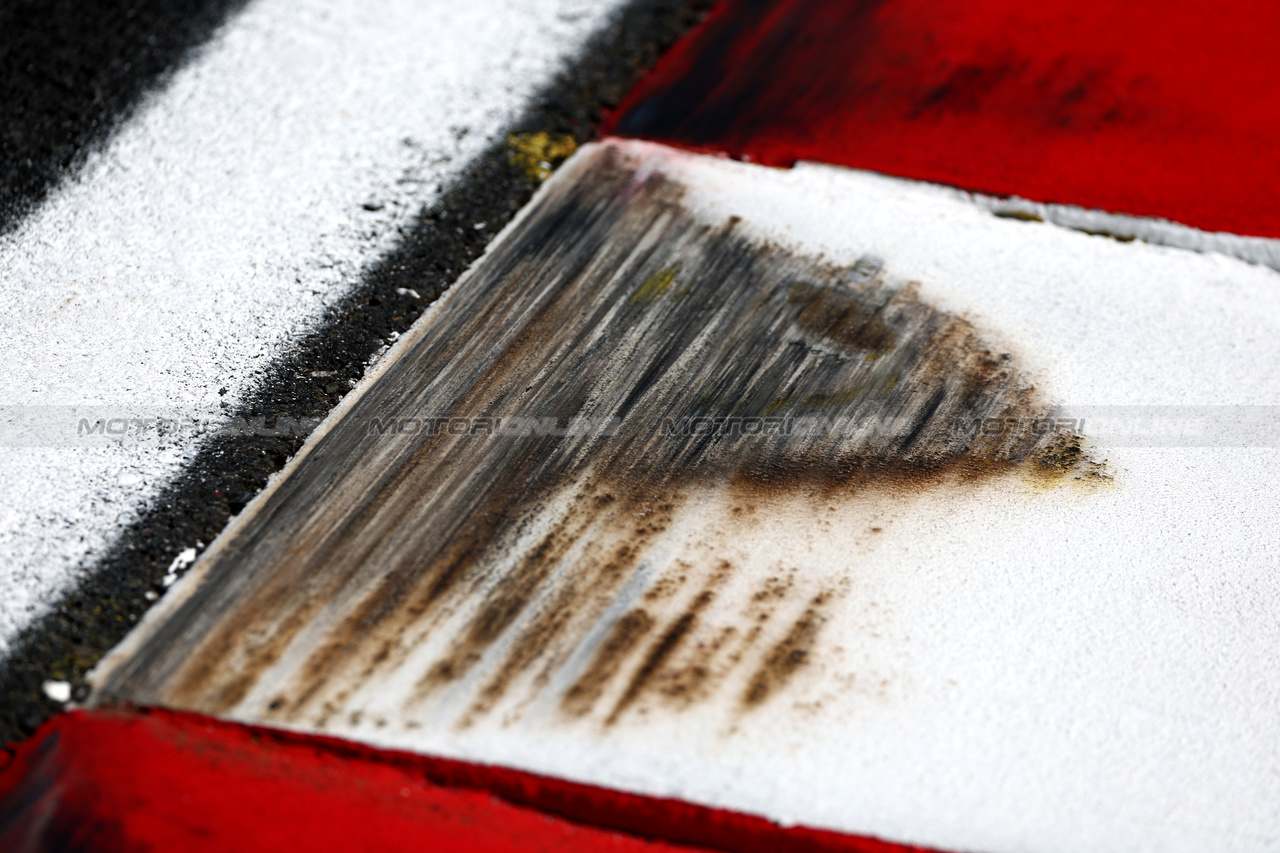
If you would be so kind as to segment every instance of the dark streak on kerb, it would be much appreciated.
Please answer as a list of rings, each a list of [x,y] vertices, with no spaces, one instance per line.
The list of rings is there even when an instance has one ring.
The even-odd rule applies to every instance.
[[[814,597],[802,615],[792,626],[785,637],[774,646],[752,678],[742,698],[742,705],[752,707],[762,704],[771,695],[784,686],[797,671],[808,663],[822,625],[826,620],[823,612],[831,597],[830,593],[822,593]]]
[[[643,662],[628,684],[623,694],[606,720],[606,724],[613,724],[642,695],[697,625],[700,614],[714,601],[717,590],[728,580],[733,568],[728,562],[721,561],[707,582],[683,613],[676,618],[648,652]]]
[[[407,725],[442,713],[463,726],[476,722],[514,692],[521,708],[557,684],[551,703],[567,717],[616,722],[644,700],[680,709],[732,688],[748,710],[777,695],[813,656],[833,595],[798,575],[737,580],[724,557],[737,525],[750,525],[778,499],[809,500],[817,516],[848,496],[884,489],[900,496],[1023,468],[1047,478],[1099,477],[1076,434],[958,429],[992,417],[1028,424],[1055,415],[1009,354],[989,344],[971,321],[928,304],[913,283],[895,284],[874,263],[842,268],[745,235],[739,222],[705,223],[682,205],[682,189],[638,148],[606,144],[586,151],[547,186],[516,230],[500,241],[443,303],[425,334],[404,350],[255,515],[240,526],[207,581],[175,614],[177,642],[147,647],[112,673],[99,695],[296,724],[323,725],[361,710],[359,696],[398,673],[417,687],[401,699]],[[530,417],[618,419],[616,433],[487,437],[370,427],[433,418]],[[672,525],[706,493],[730,501],[698,558],[671,549]],[[730,435],[680,429],[689,418],[792,419],[816,418],[826,427]],[[715,603],[730,581],[757,591],[736,615]],[[809,601],[789,630],[770,617]]]

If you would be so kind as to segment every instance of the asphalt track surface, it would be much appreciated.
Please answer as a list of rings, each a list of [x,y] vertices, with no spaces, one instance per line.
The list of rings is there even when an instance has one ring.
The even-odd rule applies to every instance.
[[[7,135],[0,166],[6,188],[0,222],[10,229],[131,115],[145,94],[161,86],[243,2],[129,3],[104,1],[86,4],[30,2],[7,7],[0,22],[0,66]],[[73,699],[88,694],[83,675],[141,618],[175,558],[194,542],[209,543],[303,444],[306,435],[287,430],[276,436],[214,437],[90,568],[85,578],[17,636],[0,673],[0,739],[19,741],[63,707],[43,694],[42,683],[51,678],[70,681]],[[483,251],[488,241],[529,199],[539,182],[513,163],[507,144],[486,149],[436,201],[421,211],[410,234],[336,303],[298,346],[263,370],[261,382],[229,416],[231,420],[272,416],[313,423],[324,417],[358,380],[375,354],[411,326],[424,309]],[[640,75],[705,12],[710,3],[675,0],[640,0],[629,4],[583,48],[562,74],[534,97],[509,131],[569,134],[581,143],[596,136],[604,111],[615,106]],[[422,299],[399,292],[412,288]]]

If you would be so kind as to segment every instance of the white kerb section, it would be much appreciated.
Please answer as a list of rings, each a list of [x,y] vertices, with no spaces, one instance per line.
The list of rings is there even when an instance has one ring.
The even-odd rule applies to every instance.
[[[532,714],[511,721],[495,713],[463,729],[448,723],[384,730],[335,717],[324,733],[489,763],[817,826],[947,849],[987,851],[1249,851],[1280,849],[1280,562],[1274,525],[1280,516],[1280,455],[1265,434],[1224,422],[1224,440],[1115,439],[1084,429],[1115,479],[1110,485],[1049,487],[1015,476],[910,496],[851,500],[818,524],[800,512],[766,518],[737,544],[743,561],[784,558],[803,572],[838,566],[850,581],[820,635],[825,661],[800,671],[785,694],[744,713],[728,698],[669,713],[628,716],[609,729]],[[743,229],[840,264],[877,254],[895,279],[921,281],[921,297],[968,316],[1037,373],[1042,393],[1068,411],[1120,407],[1239,407],[1245,413],[1280,404],[1280,273],[1227,257],[1093,237],[1055,226],[1000,219],[940,188],[823,166],[775,170],[621,141],[647,153],[649,166],[688,187],[684,202],[716,224],[740,215]],[[369,695],[402,696],[413,684],[387,684]],[[697,509],[682,529],[697,537]]]

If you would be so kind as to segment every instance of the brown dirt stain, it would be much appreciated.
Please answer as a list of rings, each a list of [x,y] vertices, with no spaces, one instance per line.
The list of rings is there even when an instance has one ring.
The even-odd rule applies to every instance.
[[[782,689],[799,670],[809,664],[814,653],[819,633],[827,618],[825,611],[831,600],[831,594],[824,592],[814,597],[804,612],[791,627],[785,637],[770,650],[752,677],[741,699],[741,704],[748,708],[759,706]]]

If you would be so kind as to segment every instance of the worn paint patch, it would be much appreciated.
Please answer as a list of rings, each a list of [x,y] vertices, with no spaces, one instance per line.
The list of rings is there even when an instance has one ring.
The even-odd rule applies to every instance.
[[[605,728],[709,705],[731,719],[778,700],[839,652],[823,648],[823,629],[855,580],[862,529],[834,527],[859,502],[894,504],[1034,469],[1084,481],[1106,477],[1011,354],[969,318],[935,306],[875,257],[840,266],[763,239],[737,218],[713,222],[683,205],[684,189],[643,146],[607,145],[588,148],[549,183],[530,209],[399,348],[338,419],[320,432],[284,478],[214,547],[164,616],[146,627],[98,678],[98,699],[160,704],[308,728],[472,726],[488,718],[504,726],[531,714]],[[761,535],[763,519],[794,518],[787,541]]]

